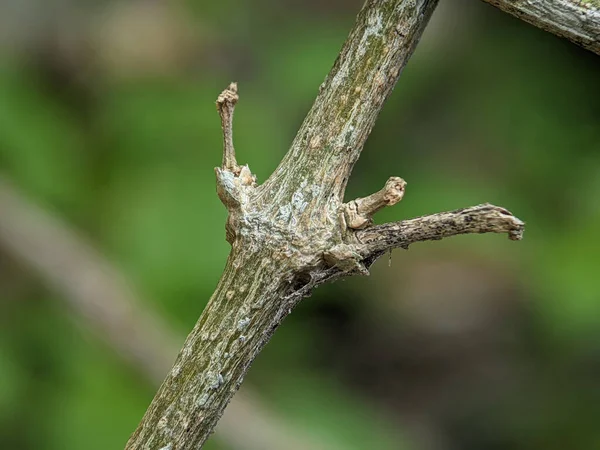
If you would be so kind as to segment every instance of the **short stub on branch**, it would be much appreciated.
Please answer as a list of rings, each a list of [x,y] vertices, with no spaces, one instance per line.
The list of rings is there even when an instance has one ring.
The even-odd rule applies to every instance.
[[[370,225],[373,221],[372,216],[384,207],[394,205],[403,199],[407,183],[401,177],[390,177],[386,183],[383,189],[367,197],[355,199],[343,205],[343,210],[347,227],[353,229],[363,229]]]
[[[217,109],[221,118],[224,142],[224,146],[222,168],[238,174],[240,170],[236,160],[233,142],[233,116],[236,104],[239,99],[237,91],[237,83],[233,82],[218,96],[216,101]]]
[[[233,144],[233,116],[236,105],[239,99],[237,88],[237,83],[233,82],[217,97],[216,104],[221,120],[224,144],[222,166],[215,169],[217,180],[217,191],[220,198],[225,205],[229,208],[239,206],[244,200],[244,187],[254,187],[256,183],[256,177],[251,172],[248,165],[238,165]]]

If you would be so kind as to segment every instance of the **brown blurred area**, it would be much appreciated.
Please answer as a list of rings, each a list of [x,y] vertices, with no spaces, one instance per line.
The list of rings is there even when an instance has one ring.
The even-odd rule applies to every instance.
[[[265,422],[253,421],[250,432],[260,437],[281,426],[301,439],[298,448],[463,450],[498,449],[591,449],[600,447],[600,279],[600,202],[600,58],[477,1],[449,0],[440,5],[369,140],[348,188],[348,199],[374,192],[392,174],[409,181],[405,200],[376,219],[385,222],[489,201],[505,206],[528,223],[524,241],[515,244],[497,236],[464,236],[395,251],[375,264],[370,275],[320,288],[289,317],[255,364],[241,392],[266,407]],[[38,208],[65,224],[67,233],[85,240],[133,290],[140,307],[155,314],[176,342],[192,327],[216,284],[229,248],[224,239],[225,212],[215,194],[213,168],[221,159],[220,124],[213,104],[217,95],[232,80],[239,82],[240,98],[233,128],[239,159],[265,180],[284,154],[353,23],[362,2],[198,0],[3,0],[0,4],[0,177]],[[57,251],[31,241],[29,231],[46,226],[42,215],[6,234],[13,210],[0,200],[0,448],[51,450],[122,448],[156,390],[137,364],[123,359],[93,325],[100,319],[93,313],[83,317],[63,299],[67,294],[47,278],[69,264]],[[206,448],[255,448],[245,438],[252,411],[237,426],[235,420],[225,423],[234,439],[213,438]],[[109,292],[108,281],[93,286],[100,299]],[[41,268],[31,261],[49,261]]]

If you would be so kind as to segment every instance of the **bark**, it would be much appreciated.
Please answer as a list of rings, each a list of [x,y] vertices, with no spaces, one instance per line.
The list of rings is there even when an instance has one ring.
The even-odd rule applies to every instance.
[[[217,103],[224,130],[223,166],[216,169],[218,194],[229,211],[225,235],[232,247],[224,272],[214,294],[185,343],[174,365],[127,445],[127,450],[196,450],[206,441],[228,402],[237,390],[254,359],[292,309],[319,284],[348,275],[367,273],[369,265],[386,250],[426,239],[437,239],[454,234],[477,232],[507,232],[514,238],[520,238],[524,225],[506,210],[488,205],[416,219],[389,226],[369,227],[372,214],[382,207],[400,201],[407,183],[396,177],[390,179],[383,190],[366,198],[343,204],[343,196],[350,173],[384,103],[411,55],[436,4],[437,0],[369,0],[357,17],[357,21],[288,152],[277,169],[263,185],[258,185],[248,167],[238,165],[234,153],[231,128],[234,107],[238,99],[237,87],[234,83],[219,96]]]
[[[537,27],[567,39],[595,53],[600,55],[600,0],[482,0]]]

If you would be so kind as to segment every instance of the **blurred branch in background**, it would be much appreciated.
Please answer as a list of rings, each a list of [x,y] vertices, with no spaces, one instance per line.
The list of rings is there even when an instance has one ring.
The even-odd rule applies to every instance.
[[[600,55],[600,0],[554,0],[532,1],[497,0],[483,0],[488,3],[516,17],[537,27],[567,39]]]
[[[71,310],[76,321],[86,331],[90,329],[113,349],[123,360],[154,385],[159,385],[172,364],[184,337],[177,334],[149,306],[148,302],[141,301],[127,284],[123,276],[90,245],[58,218],[32,203],[4,178],[0,177],[0,246],[37,273],[48,287],[55,291]],[[231,448],[247,450],[292,449],[333,449],[310,439],[304,430],[300,433],[285,423],[261,403],[257,396],[245,388],[230,404],[217,429],[217,437]]]

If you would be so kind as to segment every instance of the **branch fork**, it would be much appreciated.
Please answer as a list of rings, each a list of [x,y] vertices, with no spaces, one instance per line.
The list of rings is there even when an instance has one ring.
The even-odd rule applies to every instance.
[[[239,98],[236,84],[232,83],[216,100],[221,119],[224,146],[222,166],[216,169],[218,195],[229,210],[226,230],[232,249],[216,290],[188,338],[173,368],[156,395],[144,418],[128,443],[127,450],[158,449],[190,450],[200,448],[210,434],[228,402],[237,390],[253,361],[288,314],[316,285],[356,273],[365,273],[374,260],[392,248],[407,247],[414,242],[439,239],[457,234],[490,232],[507,233],[513,239],[521,239],[524,224],[505,209],[486,204],[384,225],[372,225],[372,216],[382,208],[397,203],[404,196],[406,184],[401,178],[391,177],[382,190],[369,196],[343,204],[346,182],[381,109],[413,51],[438,0],[376,0],[366,2],[349,37],[284,159],[266,182],[259,186],[247,166],[240,166],[236,160],[232,134],[234,108]]]
[[[356,239],[352,231],[364,229],[373,224],[373,215],[385,207],[394,205],[402,199],[405,193],[406,183],[401,177],[390,177],[382,189],[364,198],[358,198],[342,205],[340,211],[341,237],[345,242],[334,245],[323,253],[323,257],[328,267],[335,267],[347,275],[354,274],[369,275],[368,269],[363,262],[364,257],[358,252],[359,247],[356,243]]]
[[[323,253],[324,261],[331,267],[335,267],[346,274],[358,274],[369,275],[368,267],[379,257],[386,252],[398,247],[408,249],[412,243],[429,240],[438,240],[460,234],[485,233],[506,233],[511,240],[522,240],[525,224],[506,209],[487,203],[467,208],[433,214],[412,219],[375,226],[372,226],[374,214],[387,206],[393,206],[403,198],[406,188],[406,182],[400,177],[390,177],[381,190],[365,198],[359,198],[342,205],[342,234],[346,242],[335,245]],[[350,234],[343,231],[351,230]]]

